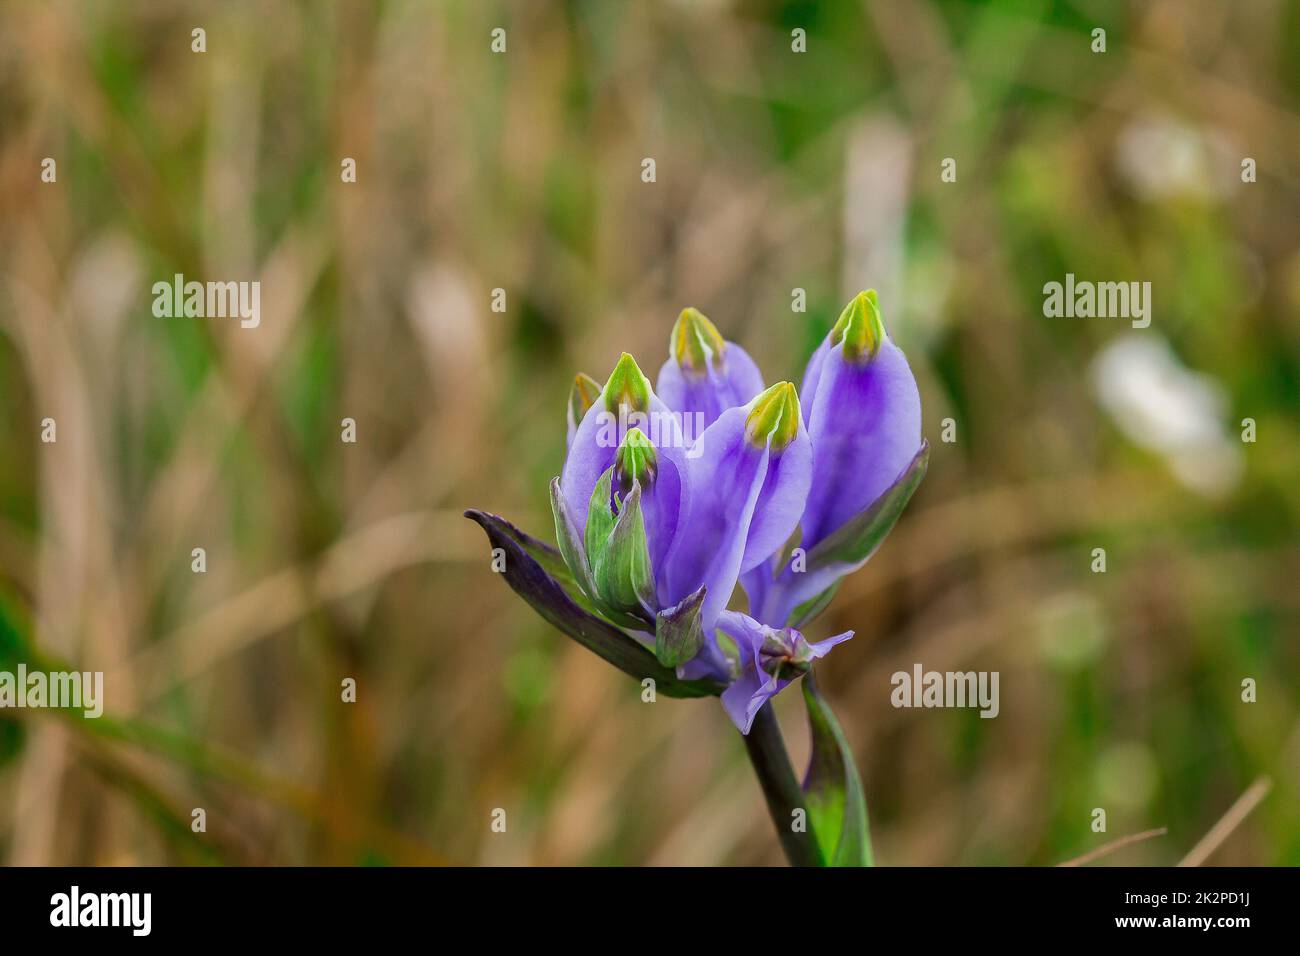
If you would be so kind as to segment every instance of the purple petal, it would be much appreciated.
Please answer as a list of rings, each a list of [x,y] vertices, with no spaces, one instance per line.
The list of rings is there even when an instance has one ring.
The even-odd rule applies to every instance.
[[[740,583],[744,590],[748,601],[749,613],[759,620],[779,625],[785,622],[778,622],[766,616],[765,607],[770,599],[769,595],[776,584],[773,568],[778,555],[774,555],[768,560],[760,563],[755,567],[741,575]]]
[[[782,690],[787,683],[754,668],[745,671],[740,678],[728,687],[721,695],[721,702],[728,715],[743,735],[747,734],[757,713],[766,702]]]
[[[726,611],[719,616],[717,627],[734,639],[740,650],[743,669],[739,677],[721,694],[721,702],[729,717],[743,734],[748,734],[754,718],[761,707],[789,683],[764,672],[759,665],[759,650],[763,643],[764,629],[759,622],[742,613]]]
[[[872,503],[903,472],[920,448],[921,409],[918,388],[902,351],[886,338],[872,361],[848,361],[839,347],[827,349],[820,362],[810,364],[808,376],[815,391],[804,396],[806,404],[812,406],[807,419],[814,455],[812,484],[802,521],[802,546],[806,551]]]
[[[678,528],[683,500],[683,478],[677,460],[665,453],[660,453],[658,470],[654,481],[642,489],[641,504],[652,568],[656,583],[656,592],[662,606],[671,606],[667,599],[667,577],[666,562]]]
[[[703,585],[709,589],[701,613],[701,624],[709,634],[719,613],[727,606],[740,572],[747,535],[767,472],[771,454],[767,447],[755,447],[745,438],[746,408],[739,407],[726,410],[702,435],[685,459],[687,492],[678,533],[666,561],[668,603],[675,603]]]
[[[835,568],[798,572],[792,571],[788,563],[778,576],[761,593],[757,603],[751,594],[751,613],[758,615],[760,619],[778,628],[789,622],[795,609],[816,597],[846,574],[844,568]],[[760,573],[767,565],[755,570],[754,574]]]
[[[681,416],[688,439],[697,437],[727,409],[746,404],[764,389],[761,373],[753,359],[738,345],[727,341],[721,370],[716,370],[711,360],[706,370],[695,372],[683,370],[674,358],[670,357],[661,368],[655,390],[662,401]]]
[[[684,469],[685,442],[677,419],[662,401],[651,394],[648,413],[634,413],[620,416],[607,411],[603,402],[597,402],[585,414],[574,435],[561,475],[561,491],[580,535],[585,532],[590,497],[600,476],[614,463],[618,448],[631,428],[640,428],[655,446],[661,465],[661,473],[669,474],[668,482],[680,488],[680,476]],[[670,508],[659,509],[665,520]],[[663,497],[666,504],[668,492]]]
[[[742,571],[749,571],[766,560],[789,539],[798,526],[806,505],[813,476],[813,446],[801,421],[795,439],[778,453],[773,453],[749,530],[741,566]]]
[[[833,647],[845,642],[852,638],[855,632],[851,630],[834,636],[830,637],[818,642],[809,642],[809,647],[813,658],[820,659],[830,652]]]
[[[805,621],[816,615],[823,601],[796,615],[792,613],[802,604],[825,594],[840,578],[862,566],[888,534],[926,473],[929,446],[922,440],[921,449],[897,480],[863,511],[853,516],[831,536],[803,555],[798,567],[784,551],[742,578],[750,603],[750,613],[773,625]]]
[[[724,611],[719,616],[715,627],[733,638],[739,648],[743,667],[741,674],[721,695],[721,701],[728,715],[743,734],[747,734],[758,711],[769,700],[791,683],[789,679],[782,679],[763,671],[760,660],[760,651],[767,636],[775,630],[746,615],[736,612]],[[808,647],[809,657],[816,659],[823,657],[835,646],[851,638],[854,632],[849,631],[815,643],[808,643],[800,633],[792,632],[795,645]]]
[[[741,651],[742,659],[748,663],[751,659],[756,661],[768,628],[748,614],[734,611],[724,611],[719,616],[716,623],[716,628],[724,632],[734,639]]]
[[[827,337],[814,352],[807,363],[800,391],[804,421],[807,425],[812,410],[813,400],[816,393],[820,379],[822,366],[827,352],[832,348]]]

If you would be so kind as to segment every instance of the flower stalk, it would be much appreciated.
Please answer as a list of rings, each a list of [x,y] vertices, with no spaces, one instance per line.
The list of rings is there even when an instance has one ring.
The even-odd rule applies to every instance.
[[[747,734],[742,735],[748,755],[763,792],[769,813],[787,859],[793,867],[821,867],[824,863],[810,827],[803,794],[792,767],[772,705],[768,702],[759,709]]]

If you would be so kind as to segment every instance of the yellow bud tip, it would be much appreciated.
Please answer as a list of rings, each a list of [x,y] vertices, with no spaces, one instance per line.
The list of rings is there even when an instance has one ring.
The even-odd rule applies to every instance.
[[[593,406],[601,391],[601,387],[597,381],[583,373],[578,373],[575,377],[571,390],[569,400],[569,411],[571,420],[575,423],[581,422],[587,411]]]
[[[682,310],[673,328],[670,338],[670,355],[684,371],[698,374],[708,371],[710,364],[715,371],[721,370],[725,357],[725,341],[714,324],[700,312],[692,307]]]
[[[617,414],[621,406],[626,406],[632,411],[648,412],[651,392],[650,382],[642,372],[632,356],[625,351],[608,379],[603,392],[606,408],[609,412]]]
[[[831,332],[831,345],[842,345],[845,357],[851,361],[870,360],[874,358],[886,336],[875,289],[859,293],[844,309]]]
[[[767,443],[773,452],[780,452],[794,440],[798,432],[801,413],[799,399],[795,386],[788,382],[781,382],[770,387],[754,400],[746,420],[746,438],[751,444],[761,447]]]

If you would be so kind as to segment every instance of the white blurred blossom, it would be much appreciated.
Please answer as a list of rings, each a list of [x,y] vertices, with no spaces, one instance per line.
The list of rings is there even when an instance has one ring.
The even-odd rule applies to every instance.
[[[1220,198],[1239,183],[1240,159],[1226,135],[1220,130],[1194,125],[1167,115],[1151,115],[1134,119],[1121,131],[1116,146],[1115,160],[1119,173],[1137,195],[1146,200],[1158,200],[1178,196]]]
[[[1226,430],[1227,402],[1223,388],[1213,378],[1185,367],[1165,340],[1156,334],[1148,332],[1120,336],[1105,347],[1092,359],[1091,376],[1096,399],[1131,441],[1164,457],[1176,477],[1186,486],[1206,495],[1222,495],[1237,484],[1243,468],[1243,452]]]

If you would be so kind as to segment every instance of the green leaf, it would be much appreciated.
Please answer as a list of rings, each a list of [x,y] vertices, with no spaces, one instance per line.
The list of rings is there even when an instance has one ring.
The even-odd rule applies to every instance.
[[[30,630],[30,617],[6,589],[0,587],[0,670],[14,672],[19,662],[33,662],[34,656],[28,637]],[[0,710],[0,767],[4,767],[21,753],[26,739],[26,728],[21,720]]]
[[[0,670],[13,671],[19,662],[32,662],[34,655],[34,650],[31,645],[29,636],[31,631],[30,616],[10,594],[7,588],[1,588],[0,593]]]
[[[841,727],[816,686],[811,672],[803,678],[803,693],[809,716],[812,750],[803,788],[812,831],[827,865],[841,867],[873,866],[865,796],[853,757]]]
[[[565,586],[565,578],[574,583],[572,587],[565,587],[570,597],[587,611],[594,612],[596,591],[583,543],[579,537],[560,490],[560,481],[558,477],[553,479],[550,486],[552,511],[561,560],[559,569],[549,566],[546,562],[552,551],[544,545],[519,532],[520,536],[538,547],[525,549],[551,576]]]
[[[807,557],[807,573],[841,565],[847,569],[859,566],[869,558],[886,538],[924,477],[928,466],[929,444],[923,440],[919,451],[899,478],[869,507],[812,548]]]
[[[574,640],[639,681],[648,678],[655,680],[656,691],[670,697],[692,697],[715,696],[725,688],[708,681],[685,681],[678,678],[674,671],[661,665],[647,648],[630,635],[581,607],[548,569],[565,567],[559,553],[523,533],[499,516],[471,509],[464,514],[483,528],[492,546],[506,552],[506,569],[502,574],[511,588],[525,600],[541,617]],[[540,551],[545,563],[533,557],[533,551]]]
[[[598,588],[586,543],[580,538],[562,494],[559,479],[553,478],[550,486],[552,510],[562,562],[571,573],[571,578],[576,584],[576,589],[569,589],[569,596],[589,613],[605,617],[617,625],[638,630],[648,630],[649,619],[622,613],[603,599]],[[606,504],[598,509],[596,505],[603,485],[605,495],[609,495],[611,471],[607,471],[592,497],[588,515],[587,540],[593,541],[592,528],[603,527],[606,538],[617,522]],[[593,539],[603,541],[604,536]]]
[[[656,635],[655,656],[664,666],[674,668],[692,659],[699,653],[704,641],[704,635],[700,620],[700,612],[707,588],[702,586],[674,607],[660,611],[656,618]]]

